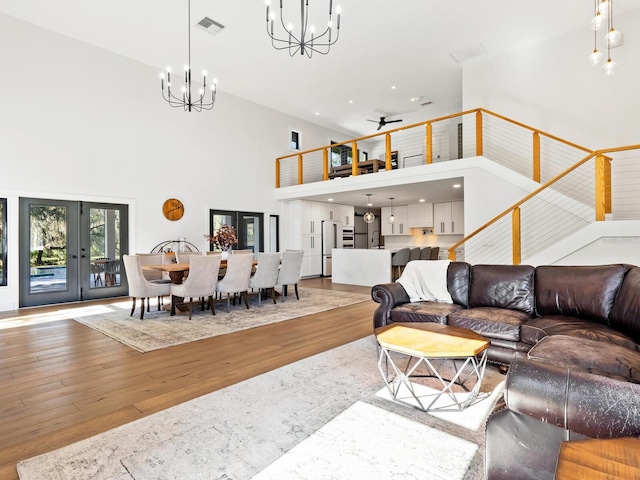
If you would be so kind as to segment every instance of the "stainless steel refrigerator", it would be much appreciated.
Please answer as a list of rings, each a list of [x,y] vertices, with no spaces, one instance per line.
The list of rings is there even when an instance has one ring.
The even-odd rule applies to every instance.
[[[342,248],[342,226],[341,222],[329,221],[322,221],[322,276],[331,276],[332,272],[331,264],[332,260],[332,249],[337,248]]]

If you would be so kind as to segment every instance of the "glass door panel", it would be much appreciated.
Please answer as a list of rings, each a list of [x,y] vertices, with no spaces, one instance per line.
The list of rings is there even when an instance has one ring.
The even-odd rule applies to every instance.
[[[125,295],[129,292],[126,280],[120,271],[121,251],[129,233],[120,226],[126,219],[127,205],[84,204],[80,202],[70,201],[20,198],[20,307],[77,301],[92,298],[99,298]],[[95,261],[103,257],[104,261]]]

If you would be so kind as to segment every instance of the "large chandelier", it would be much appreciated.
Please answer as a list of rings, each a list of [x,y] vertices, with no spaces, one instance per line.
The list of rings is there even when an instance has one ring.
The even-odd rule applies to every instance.
[[[210,85],[211,95],[210,99],[205,99],[205,92],[207,88],[207,71],[202,72],[203,77],[202,86],[195,97],[191,94],[193,86],[192,81],[191,58],[191,15],[190,0],[188,2],[188,63],[184,68],[184,83],[180,89],[181,94],[176,95],[172,89],[171,76],[171,67],[167,67],[166,72],[166,90],[165,87],[165,77],[164,72],[160,74],[162,94],[163,98],[173,107],[181,107],[186,111],[194,111],[211,110],[216,100],[217,88],[217,81],[214,77],[212,84]]]
[[[611,48],[622,45],[622,33],[614,29],[613,22],[613,0],[594,0],[594,16],[590,23],[591,28],[594,30],[594,49],[589,58],[589,63],[593,66],[601,66],[602,72],[607,76],[611,76],[616,72],[617,64],[611,58]],[[606,27],[607,32],[604,37],[604,41],[606,42],[607,60],[604,62],[604,54],[597,49],[597,31],[601,30]]]
[[[290,57],[300,52],[301,56],[306,54],[310,59],[314,52],[325,55],[329,52],[331,46],[337,42],[339,36],[340,24],[340,7],[336,7],[337,19],[335,29],[335,38],[333,34],[332,6],[333,0],[329,0],[328,25],[322,34],[316,35],[315,28],[312,24],[310,27],[308,23],[309,9],[309,0],[300,0],[300,24],[299,33],[293,34],[294,24],[290,22],[286,23],[284,19],[283,10],[283,0],[280,0],[280,22],[285,32],[282,38],[278,38],[274,33],[274,27],[275,13],[270,11],[270,0],[266,0],[266,11],[267,33],[271,37],[273,47],[278,50],[288,50]]]

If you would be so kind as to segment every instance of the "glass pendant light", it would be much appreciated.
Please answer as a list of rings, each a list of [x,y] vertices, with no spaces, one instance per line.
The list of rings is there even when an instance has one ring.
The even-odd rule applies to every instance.
[[[390,224],[392,224],[395,222],[395,218],[393,210],[393,197],[390,197],[391,204],[390,205],[391,209],[391,213],[387,219]]]
[[[368,200],[367,199],[368,212],[364,214],[363,218],[365,222],[365,223],[369,224],[375,221],[375,216],[370,210],[371,205],[372,207],[371,199],[370,201],[371,194],[367,194]]]

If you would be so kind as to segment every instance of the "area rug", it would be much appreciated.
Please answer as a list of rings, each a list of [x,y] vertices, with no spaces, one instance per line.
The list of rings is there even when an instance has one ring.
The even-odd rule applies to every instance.
[[[151,312],[145,312],[143,321],[139,317],[139,306],[131,317],[131,301],[75,309],[61,310],[61,313],[118,341],[141,352],[147,352],[194,341],[278,322],[316,313],[365,301],[372,301],[369,295],[311,288],[299,288],[299,301],[294,296],[288,296],[285,302],[280,299],[274,305],[271,299],[263,300],[260,307],[256,295],[250,296],[250,308],[246,309],[244,304],[232,306],[231,311],[227,312],[226,300],[216,305],[216,313],[214,317],[209,310],[202,311],[199,305],[194,305],[192,318],[190,321],[186,312],[171,317],[168,311],[158,311],[156,304],[151,305]]]
[[[376,395],[384,385],[377,367],[377,346],[373,335],[294,363],[168,409],[69,446],[19,463],[17,467],[21,480],[65,480],[220,479],[233,480],[256,479],[416,479],[479,480],[483,478],[483,443],[484,423],[502,386],[504,378],[494,367],[488,367],[481,391],[486,405],[475,413],[476,418],[464,425],[393,402]],[[411,456],[411,463],[401,463],[399,455]],[[367,468],[361,473],[352,473],[359,468]]]

